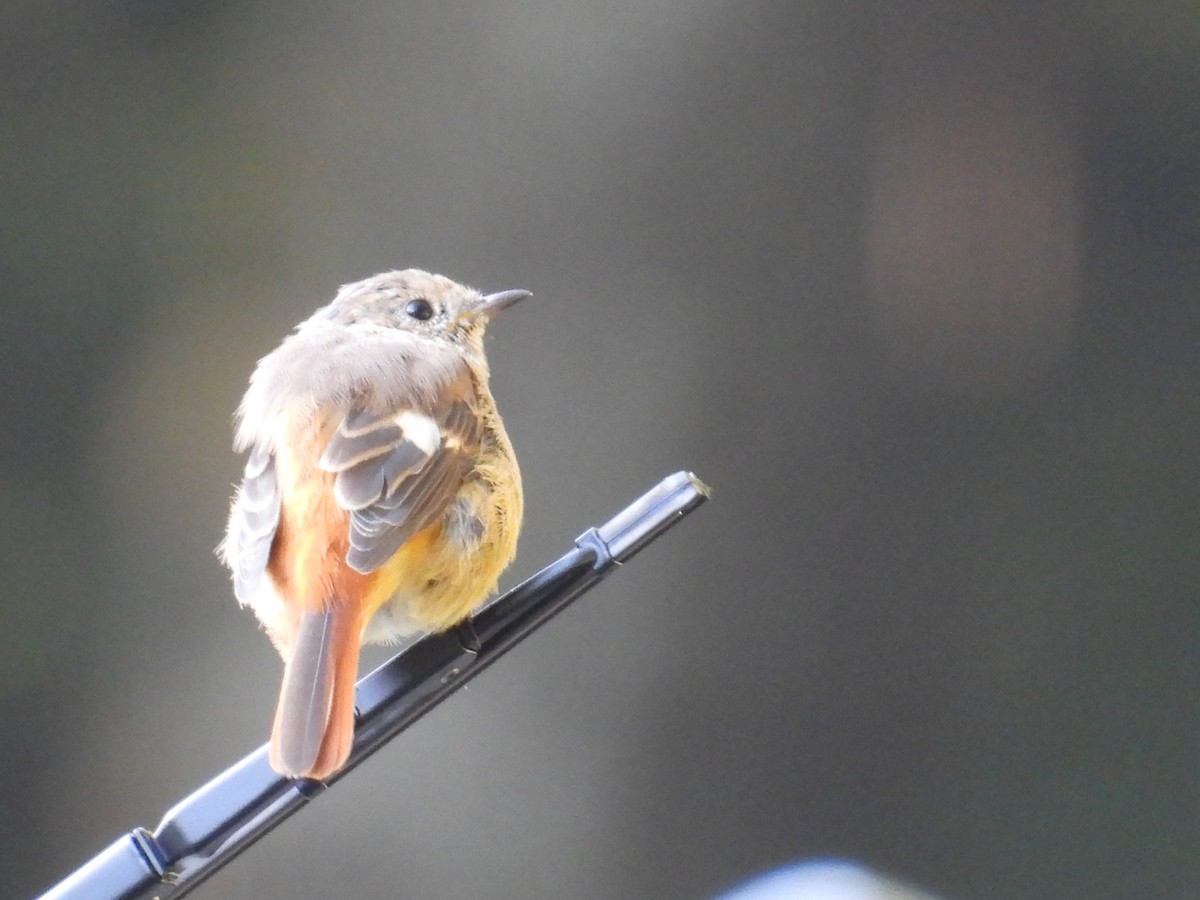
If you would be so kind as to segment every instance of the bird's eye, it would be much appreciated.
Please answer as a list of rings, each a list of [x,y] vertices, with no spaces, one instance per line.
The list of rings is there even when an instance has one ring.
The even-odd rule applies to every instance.
[[[418,298],[408,301],[404,308],[405,313],[412,318],[421,321],[425,321],[431,318],[434,312],[432,305],[426,300],[422,298]]]

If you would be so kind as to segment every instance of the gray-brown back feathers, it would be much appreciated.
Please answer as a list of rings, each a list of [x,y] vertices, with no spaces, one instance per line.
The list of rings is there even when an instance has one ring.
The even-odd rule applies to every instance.
[[[378,275],[342,288],[333,302],[310,317],[274,351],[259,362],[239,409],[235,449],[246,449],[256,443],[272,444],[276,431],[292,418],[308,419],[319,409],[348,409],[354,405],[377,415],[408,407],[431,410],[445,387],[465,374],[470,359],[477,376],[487,377],[481,346],[483,322],[458,323],[460,314],[483,300],[478,292],[416,269]],[[416,320],[404,312],[407,302],[422,298],[434,306],[435,315],[427,321]]]
[[[474,382],[488,379],[481,343],[484,322],[467,315],[485,299],[475,290],[418,269],[384,273],[342,287],[333,301],[315,312],[257,365],[239,408],[235,448],[252,450],[234,503],[221,553],[234,573],[235,594],[243,604],[251,601],[265,572],[280,513],[280,492],[274,458],[276,448],[330,416],[333,433],[317,465],[335,475],[335,500],[351,514],[349,565],[363,573],[375,570],[410,536],[433,522],[447,507],[468,469],[483,428],[463,399],[474,394]],[[418,300],[429,304],[427,319],[411,316],[409,305]]]

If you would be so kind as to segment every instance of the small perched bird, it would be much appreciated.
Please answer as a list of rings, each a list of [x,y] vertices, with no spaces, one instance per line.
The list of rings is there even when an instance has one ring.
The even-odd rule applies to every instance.
[[[284,660],[283,680],[271,738],[270,763],[283,776],[323,779],[339,771],[350,752],[354,726],[354,692],[361,642],[386,642],[420,630],[442,631],[463,619],[494,590],[501,573],[514,556],[524,508],[518,463],[490,392],[483,337],[489,319],[530,294],[519,290],[487,295],[421,270],[390,271],[346,286],[258,363],[237,413],[235,450],[250,450],[243,479],[233,499],[226,535],[218,551],[232,572],[236,598],[256,613]]]

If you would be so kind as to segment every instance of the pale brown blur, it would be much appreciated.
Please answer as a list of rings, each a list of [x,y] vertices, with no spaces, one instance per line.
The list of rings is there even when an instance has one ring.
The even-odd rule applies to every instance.
[[[1064,122],[1064,104],[1026,84],[994,85],[978,75],[979,60],[972,60],[928,84],[919,79],[913,91],[892,83],[883,93],[871,179],[870,276],[877,331],[891,365],[900,375],[935,379],[941,389],[988,393],[1035,379],[1072,350],[1079,306],[1079,233],[1075,136]]]

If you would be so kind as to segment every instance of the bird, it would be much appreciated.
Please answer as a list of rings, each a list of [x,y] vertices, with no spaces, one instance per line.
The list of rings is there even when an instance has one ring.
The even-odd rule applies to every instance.
[[[500,576],[515,555],[525,502],[517,460],[490,390],[483,335],[491,318],[531,295],[522,289],[487,294],[419,269],[386,272],[346,285],[257,363],[236,413],[234,450],[248,453],[218,554],[230,570],[237,602],[252,609],[283,659],[284,672],[271,733],[269,763],[276,772],[289,778],[329,779],[344,767],[354,740],[354,686],[362,643],[388,643],[418,632],[437,632],[456,625],[494,592]]]

